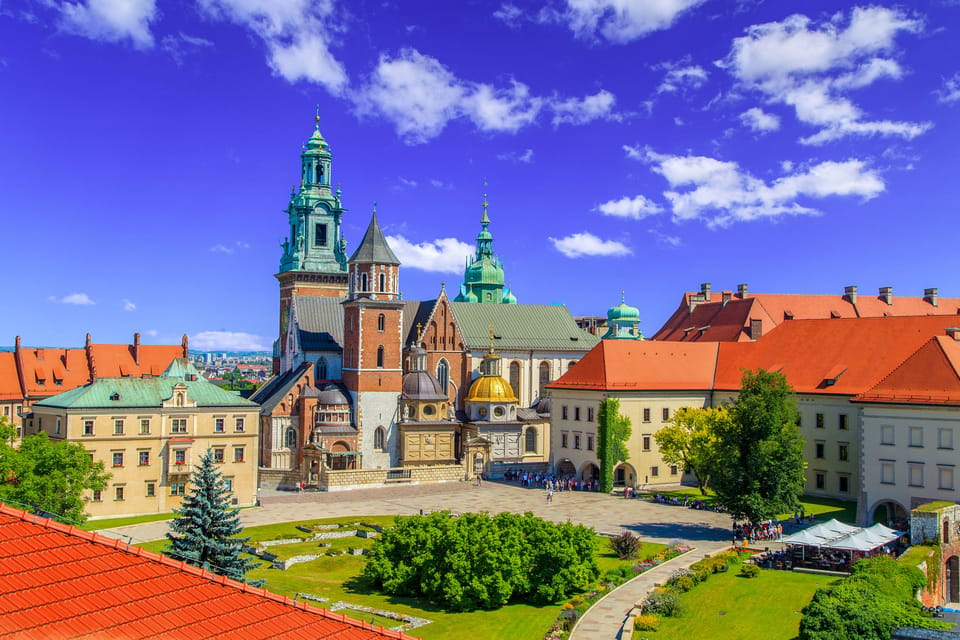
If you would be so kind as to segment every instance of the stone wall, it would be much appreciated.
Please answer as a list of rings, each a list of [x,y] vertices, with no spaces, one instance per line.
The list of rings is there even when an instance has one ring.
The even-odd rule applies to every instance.
[[[917,508],[912,510],[910,516],[910,539],[912,544],[940,543],[940,567],[936,569],[926,565],[930,562],[936,562],[935,558],[931,557],[920,564],[919,568],[927,575],[937,575],[934,584],[920,593],[920,600],[926,606],[944,605],[951,600],[949,582],[951,578],[948,564],[953,557],[960,557],[960,505],[951,505],[933,509]],[[955,583],[958,578],[953,576]]]
[[[271,489],[275,489],[296,490],[301,480],[301,475],[299,471],[284,470],[278,469],[271,469],[259,467],[259,487]]]
[[[439,465],[435,466],[389,469],[325,470],[321,473],[320,482],[321,488],[330,491],[335,491],[374,486],[379,486],[398,483],[410,483],[414,484],[461,481],[464,477],[464,468],[460,465]],[[389,478],[391,471],[404,473],[402,478],[398,479]]]

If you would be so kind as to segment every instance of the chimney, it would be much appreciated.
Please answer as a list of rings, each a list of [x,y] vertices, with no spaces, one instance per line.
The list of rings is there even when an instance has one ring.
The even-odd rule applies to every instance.
[[[728,302],[732,299],[732,292],[726,290],[722,292],[722,301],[725,305]]]
[[[947,335],[954,340],[960,342],[960,328],[956,327],[950,327],[945,330]]]
[[[938,288],[934,287],[935,288],[924,288],[924,300],[932,306],[937,307]]]
[[[134,335],[133,352],[133,356],[135,364],[139,366],[140,362],[140,333],[136,332]]]
[[[762,319],[750,319],[750,336],[752,340],[759,340],[762,336]]]
[[[741,284],[738,284],[737,287],[738,296],[742,299],[747,298],[748,294],[748,285],[745,283]]]
[[[879,298],[885,301],[887,305],[893,305],[893,298],[892,287],[879,287]]]
[[[856,285],[849,285],[844,288],[844,296],[849,300],[851,304],[856,304],[857,300],[857,295],[858,289]]]
[[[181,343],[182,349],[182,358],[189,358],[188,338],[187,334],[183,334]]]
[[[700,288],[700,292],[706,302],[711,302],[711,283],[702,283]]]
[[[87,332],[85,340],[85,348],[89,349],[91,345],[92,341],[91,340],[91,334]]]
[[[19,335],[15,337],[15,351],[20,351],[21,347],[21,338]]]

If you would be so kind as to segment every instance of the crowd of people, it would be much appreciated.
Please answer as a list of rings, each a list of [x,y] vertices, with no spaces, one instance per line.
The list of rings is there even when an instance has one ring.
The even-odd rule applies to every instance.
[[[732,527],[733,542],[736,546],[738,539],[751,544],[758,541],[770,541],[775,540],[782,541],[783,533],[783,527],[781,523],[775,520],[768,520],[757,524],[751,523],[734,523]]]
[[[504,474],[504,478],[509,481],[519,482],[521,486],[529,488],[539,488],[557,492],[568,491],[599,491],[599,483],[597,479],[577,479],[574,474],[561,475],[527,472],[520,470],[507,470]]]
[[[677,496],[655,493],[650,498],[651,501],[660,504],[686,507],[697,510],[707,510],[722,513],[726,511],[722,505],[708,503],[698,499],[691,499],[688,495],[681,498]]]

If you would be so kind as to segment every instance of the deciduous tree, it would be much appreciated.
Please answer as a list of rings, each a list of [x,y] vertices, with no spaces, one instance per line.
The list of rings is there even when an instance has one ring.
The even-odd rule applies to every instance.
[[[675,413],[671,423],[659,430],[654,436],[664,461],[690,470],[695,474],[701,494],[706,496],[706,490],[717,456],[717,425],[730,420],[729,411],[724,407],[719,408],[681,408]]]

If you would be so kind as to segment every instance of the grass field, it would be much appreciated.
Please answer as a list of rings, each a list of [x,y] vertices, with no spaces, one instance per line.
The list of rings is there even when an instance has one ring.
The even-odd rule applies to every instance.
[[[816,590],[835,581],[835,577],[784,571],[762,570],[757,578],[748,579],[738,576],[736,568],[731,571],[712,575],[706,582],[681,595],[683,615],[677,618],[662,618],[658,631],[634,631],[633,640],[674,640],[678,638],[709,638],[713,640],[742,640],[746,639],[789,640],[796,637],[801,617],[800,611],[810,600]]]
[[[89,520],[79,527],[87,531],[110,529],[130,525],[159,521],[168,520],[174,517],[174,513],[160,513],[138,516],[134,516],[93,520]]]
[[[541,640],[561,610],[561,604],[538,607],[514,603],[497,610],[462,613],[449,613],[421,599],[383,595],[366,589],[357,580],[365,561],[364,556],[336,555],[296,565],[285,571],[272,569],[265,563],[247,574],[249,579],[266,579],[265,588],[275,593],[293,596],[299,593],[309,593],[326,598],[331,602],[341,601],[431,620],[431,624],[412,630],[411,635],[428,640],[488,640],[492,638],[507,638],[511,640]],[[391,516],[367,517],[351,516],[338,518],[268,525],[244,529],[242,536],[250,536],[252,542],[306,536],[295,525],[330,524],[349,525],[355,523],[391,526],[395,519]],[[270,547],[270,551],[281,558],[336,549],[371,546],[374,540],[352,537],[328,540],[331,546],[320,549],[319,541]],[[633,564],[619,560],[609,547],[608,538],[597,536],[597,550],[595,556],[602,576],[609,570]],[[640,557],[657,554],[664,545],[644,543]],[[166,546],[163,540],[140,545],[150,550],[160,552]],[[369,621],[372,614],[363,613],[358,619]],[[384,623],[389,627],[401,624],[390,620]]]
[[[811,496],[801,496],[800,503],[806,515],[813,514],[820,521],[829,520],[834,518],[844,523],[856,523],[856,502],[849,502]],[[675,496],[681,499],[688,497],[692,499],[697,499],[712,504],[715,500],[714,494],[708,490],[708,495],[704,498],[696,487],[690,487],[671,491],[651,491],[650,494],[657,493],[668,496]],[[794,513],[784,513],[777,516],[778,520],[785,520],[793,517]]]

